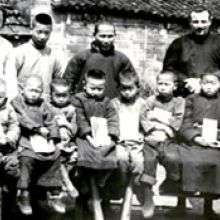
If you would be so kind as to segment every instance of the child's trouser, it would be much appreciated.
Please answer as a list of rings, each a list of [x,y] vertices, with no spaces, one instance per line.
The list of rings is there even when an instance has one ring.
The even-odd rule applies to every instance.
[[[127,172],[129,171],[135,175],[142,174],[144,165],[143,150],[143,144],[138,142],[132,141],[126,141],[119,143],[116,147],[116,154],[119,165],[119,169],[120,168],[122,172]]]
[[[144,170],[143,174],[141,178],[141,182],[151,185],[155,184],[156,182],[156,170],[158,162],[165,167],[167,174],[167,178],[172,180],[175,181],[179,181],[181,176],[180,165],[180,158],[178,148],[179,146],[175,143],[171,141],[166,141],[164,142],[147,142],[144,147],[143,149],[144,159]]]
[[[28,190],[32,184],[36,185],[43,187],[48,187],[54,189],[61,189],[62,184],[61,171],[60,167],[61,163],[60,162],[60,158],[56,158],[58,159],[51,161],[53,160],[44,161],[38,160],[34,158],[25,156],[22,156],[18,159],[20,159],[20,166],[21,174],[17,185],[18,189]]]

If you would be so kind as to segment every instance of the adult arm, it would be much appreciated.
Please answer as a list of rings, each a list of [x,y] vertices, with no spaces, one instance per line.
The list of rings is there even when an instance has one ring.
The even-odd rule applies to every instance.
[[[189,142],[193,142],[196,136],[201,136],[201,129],[198,128],[194,126],[193,117],[193,99],[194,101],[193,95],[186,99],[185,109],[185,113],[184,114],[182,126],[180,130],[180,133],[185,140]]]
[[[80,80],[81,76],[82,70],[86,61],[87,53],[85,50],[83,53],[77,54],[73,57],[72,57],[68,63],[64,73],[63,76],[69,83],[71,88],[71,92],[74,93],[76,89],[76,87]]]

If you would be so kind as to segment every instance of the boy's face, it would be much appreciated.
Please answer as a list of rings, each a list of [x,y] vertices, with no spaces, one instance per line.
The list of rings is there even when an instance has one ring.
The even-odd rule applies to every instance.
[[[173,94],[173,93],[176,88],[175,82],[174,81],[173,76],[172,76],[168,74],[163,74],[158,77],[157,84],[157,90],[160,95],[165,96],[165,97],[170,95]]]
[[[5,86],[1,86],[3,87],[0,87],[0,106],[3,105],[4,101],[5,103],[6,95],[6,90]]]
[[[211,21],[210,15],[208,11],[205,10],[201,12],[197,12],[193,11],[190,16],[190,25],[192,30],[195,35],[199,36],[203,36],[207,34],[208,33],[212,22]]]
[[[129,101],[130,100],[134,98],[137,94],[139,90],[139,89],[135,82],[128,83],[126,82],[121,81],[120,84],[120,91],[121,97],[122,97],[127,100]]]
[[[92,97],[96,98],[100,98],[104,95],[106,80],[104,79],[100,79],[88,78],[86,79],[86,83],[84,87],[84,88],[87,94],[88,94]]]
[[[48,40],[49,40],[50,35],[52,30],[52,26],[50,25],[44,25],[36,22],[32,31],[32,39],[37,48],[41,49],[45,48],[46,45]]]
[[[40,81],[35,79],[36,78],[28,78],[26,82],[23,89],[23,95],[26,101],[30,104],[34,104],[38,102],[41,98],[43,90],[43,86],[41,82]]]
[[[111,49],[114,42],[115,37],[114,28],[112,25],[106,24],[100,24],[99,27],[99,29],[95,36],[96,41],[98,41],[102,51],[109,51]]]
[[[207,75],[203,76],[203,77],[201,81],[201,89],[203,92],[204,93],[208,96],[212,97],[212,96],[216,95],[220,87],[220,83],[218,77],[214,75]]]
[[[68,86],[60,85],[55,85],[52,91],[51,96],[52,101],[57,105],[57,106],[62,107],[66,106],[67,102],[68,104],[70,100],[69,88]]]

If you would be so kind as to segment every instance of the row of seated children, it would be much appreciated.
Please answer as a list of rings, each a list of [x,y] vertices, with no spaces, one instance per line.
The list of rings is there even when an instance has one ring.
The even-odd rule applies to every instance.
[[[30,203],[30,184],[35,183],[48,189],[49,198],[54,209],[59,212],[65,212],[65,208],[61,201],[60,196],[62,188],[60,168],[61,159],[60,154],[60,149],[70,148],[69,153],[75,148],[75,143],[78,148],[77,165],[82,171],[85,185],[88,184],[88,177],[93,176],[99,188],[103,188],[111,172],[119,166],[123,174],[129,170],[136,177],[134,182],[139,186],[138,197],[143,204],[143,217],[148,218],[152,217],[154,210],[152,187],[156,180],[155,175],[157,161],[163,164],[167,171],[167,178],[175,182],[182,182],[182,191],[206,193],[210,195],[218,195],[219,191],[218,166],[219,168],[218,156],[219,152],[215,149],[210,148],[211,144],[206,142],[201,135],[201,127],[203,118],[211,118],[219,121],[218,115],[220,103],[218,99],[219,79],[217,74],[204,74],[201,79],[201,93],[187,98],[185,108],[185,102],[182,98],[172,96],[176,86],[176,79],[174,74],[170,72],[161,73],[157,78],[157,89],[154,96],[150,97],[146,100],[140,99],[139,88],[139,81],[136,75],[130,72],[120,73],[119,78],[119,88],[120,94],[118,98],[112,100],[104,96],[106,79],[104,72],[97,70],[91,70],[86,74],[84,92],[75,95],[71,102],[68,85],[62,80],[55,80],[51,86],[51,100],[47,101],[42,99],[43,83],[40,77],[33,75],[27,77],[23,82],[21,94],[9,104],[5,93],[5,83],[1,80],[0,102],[1,108],[0,115],[3,132],[1,145],[2,157],[1,161],[4,169],[4,174],[15,174],[18,178],[17,188],[18,192],[18,204],[23,214],[32,214],[32,209]],[[104,138],[94,138],[94,130],[91,124],[99,122],[103,125],[103,130],[107,128],[108,136]],[[40,137],[46,138],[48,142],[43,152],[35,142],[44,144]],[[177,143],[176,135],[179,129],[184,138],[183,143]],[[212,197],[208,198],[206,204],[208,212],[212,211],[211,203]],[[16,143],[18,139],[19,153],[16,152]]]

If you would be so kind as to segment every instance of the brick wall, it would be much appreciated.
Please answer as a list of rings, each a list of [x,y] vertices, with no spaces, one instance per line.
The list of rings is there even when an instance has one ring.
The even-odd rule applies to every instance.
[[[184,31],[180,25],[172,24],[177,31],[171,31],[167,32],[163,25],[159,22],[151,20],[124,18],[110,16],[106,16],[106,19],[113,22],[116,26],[117,35],[115,43],[117,49],[125,53],[129,57],[136,69],[143,83],[147,88],[147,84],[154,85],[155,76],[161,69],[165,52],[169,44]],[[94,24],[90,21],[80,20],[79,15],[73,14],[67,14],[53,11],[50,5],[50,0],[35,0],[32,4],[32,10],[31,12],[32,16],[38,12],[48,12],[52,14],[55,22],[54,29],[50,39],[49,44],[60,53],[64,53],[60,56],[63,60],[63,64],[65,65],[70,57],[82,50],[89,47],[90,43],[93,39],[92,33],[93,33]]]

